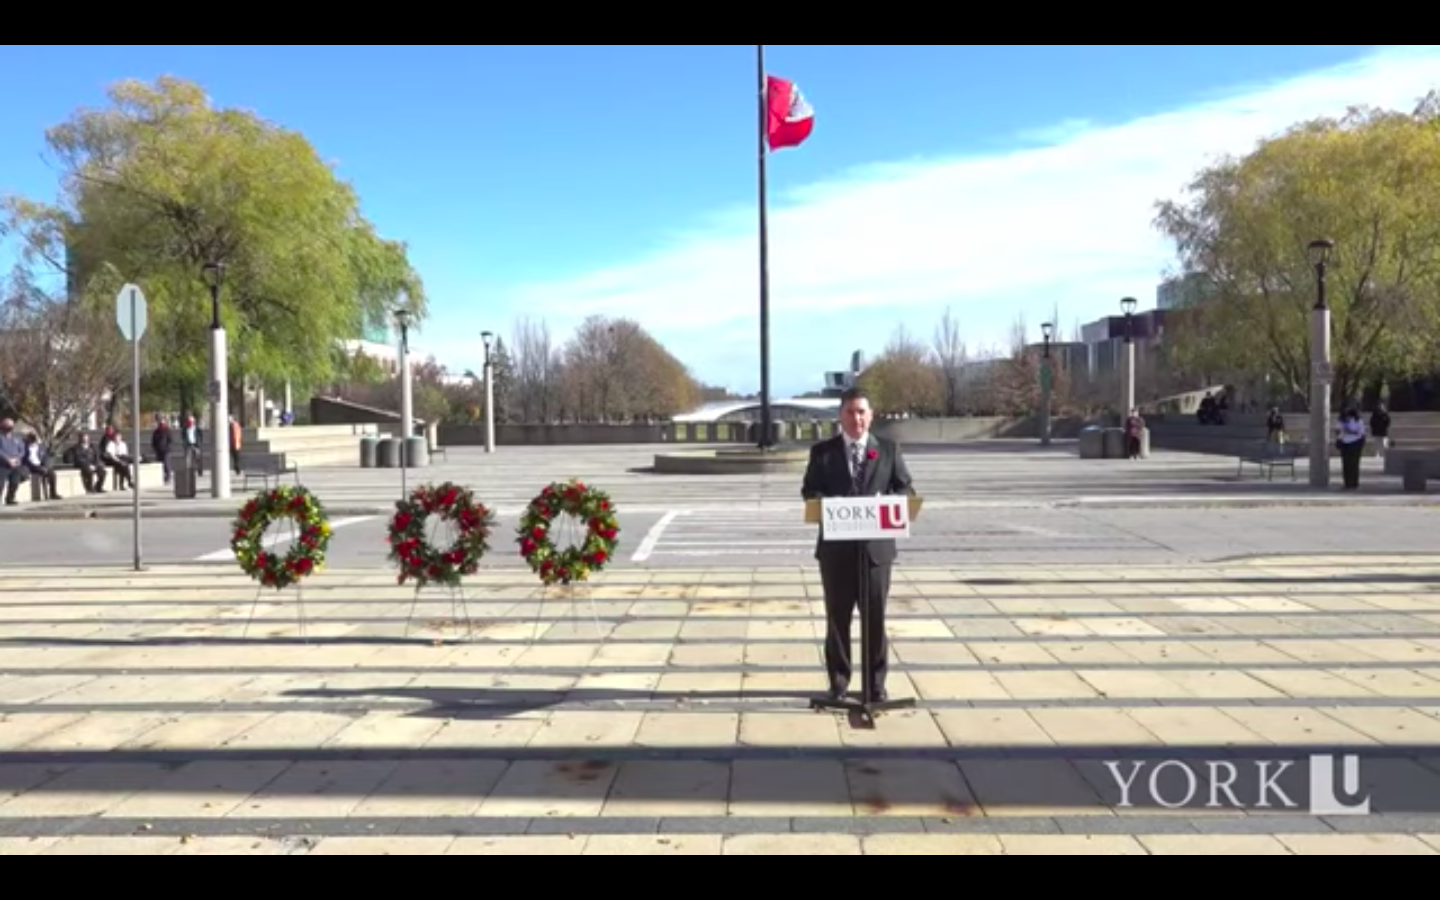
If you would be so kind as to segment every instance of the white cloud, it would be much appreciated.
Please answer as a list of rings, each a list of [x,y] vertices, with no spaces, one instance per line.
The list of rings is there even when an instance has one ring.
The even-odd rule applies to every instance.
[[[1223,153],[1245,154],[1261,139],[1306,118],[1339,114],[1356,103],[1407,108],[1440,81],[1440,51],[1428,47],[1389,51],[1337,68],[1226,94],[1187,108],[1106,127],[1077,119],[1021,135],[1011,153],[871,165],[821,183],[771,190],[772,353],[777,394],[815,386],[824,370],[840,368],[856,346],[878,352],[892,327],[903,319],[913,331],[928,336],[945,305],[954,305],[972,345],[1002,344],[1017,313],[1026,313],[1033,328],[1058,305],[1066,327],[1118,311],[1118,298],[1131,294],[1149,303],[1174,250],[1153,227],[1156,200],[1176,196],[1195,171]],[[568,280],[520,286],[507,297],[511,309],[543,311],[557,326],[593,313],[624,315],[640,321],[706,378],[747,390],[758,386],[756,211],[742,208],[707,217],[705,230],[688,233],[663,252]],[[788,162],[799,149],[772,158],[772,184],[786,185]]]

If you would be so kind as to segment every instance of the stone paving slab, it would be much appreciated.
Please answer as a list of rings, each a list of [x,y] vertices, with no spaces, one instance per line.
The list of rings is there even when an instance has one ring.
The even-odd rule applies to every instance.
[[[1261,559],[1215,567],[901,567],[892,599],[893,694],[918,697],[919,709],[885,717],[873,732],[807,706],[822,681],[823,602],[817,574],[804,568],[615,570],[575,594],[546,590],[510,571],[480,575],[459,607],[445,591],[426,592],[406,636],[414,595],[382,570],[326,571],[305,585],[303,627],[295,593],[262,596],[245,635],[257,591],[238,574],[191,566],[147,572],[16,570],[0,582],[0,854],[640,855],[1435,854],[1440,846],[1440,558],[1341,556]],[[1317,758],[1334,761],[1339,806],[1369,796],[1370,816],[1315,806]],[[1346,757],[1358,760],[1358,792],[1345,791]]]

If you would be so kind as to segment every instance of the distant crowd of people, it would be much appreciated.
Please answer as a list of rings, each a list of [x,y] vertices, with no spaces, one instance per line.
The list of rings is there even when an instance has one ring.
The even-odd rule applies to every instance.
[[[105,426],[97,446],[88,431],[82,431],[56,464],[52,449],[33,432],[17,436],[15,422],[8,418],[0,421],[0,491],[6,506],[17,506],[19,488],[35,478],[41,486],[37,496],[39,500],[61,500],[58,484],[57,469],[64,468],[78,471],[86,494],[107,493],[107,480],[117,492],[133,489],[140,459],[129,447],[122,433],[112,426]],[[177,431],[191,468],[200,476],[204,475],[203,434],[194,415],[186,414],[172,419],[157,414],[150,441],[154,459],[161,463],[167,486],[174,480],[171,462]],[[233,415],[228,422],[232,468],[236,474],[241,474],[242,427]],[[284,426],[293,425],[293,419],[287,414]]]
[[[52,460],[52,451],[31,431],[22,438],[15,436],[15,422],[10,419],[0,420],[0,478],[3,482],[5,506],[18,505],[18,489],[33,478],[39,479],[41,500],[60,500],[56,467]],[[107,474],[113,474],[116,490],[125,490],[133,485],[136,460],[121,434],[114,427],[107,427],[97,448],[88,432],[82,432],[75,445],[63,454],[62,465],[80,471],[86,493],[104,493]]]

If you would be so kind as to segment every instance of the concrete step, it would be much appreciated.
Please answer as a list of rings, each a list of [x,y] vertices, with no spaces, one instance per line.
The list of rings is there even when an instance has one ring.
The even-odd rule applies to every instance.
[[[1231,441],[1246,441],[1255,442],[1265,439],[1266,435],[1264,431],[1255,431],[1248,429],[1213,428],[1201,429],[1151,428],[1150,432],[1152,440],[1181,441],[1192,443],[1205,443]]]
[[[375,433],[377,426],[370,424],[353,425],[298,426],[286,427],[271,427],[256,429],[244,429],[244,436],[249,440],[271,440],[291,437],[300,438],[308,436],[339,438],[344,437],[356,437],[369,433]]]
[[[1391,431],[1391,437],[1397,446],[1415,448],[1435,448],[1440,447],[1440,425],[1434,426],[1417,426],[1396,424]]]
[[[248,460],[259,460],[272,459],[282,456],[291,465],[297,466],[302,472],[307,469],[340,467],[344,466],[359,467],[359,448],[358,443],[342,447],[324,447],[277,454],[251,449],[242,449],[242,455]],[[204,456],[205,471],[210,471],[213,467],[213,457],[207,452]]]
[[[341,449],[324,449],[284,454],[289,463],[298,467],[303,471],[309,468],[359,467],[359,447],[355,446]]]
[[[1440,413],[1434,412],[1413,412],[1409,413],[1396,413],[1392,414],[1393,423],[1397,426],[1440,427]]]
[[[250,452],[275,453],[296,453],[319,452],[330,450],[354,449],[356,453],[363,438],[358,436],[349,436],[340,438],[312,439],[301,441],[254,441],[244,444],[243,449]]]
[[[328,426],[276,429],[263,429],[245,433],[243,447],[266,447],[275,452],[283,452],[288,449],[301,449],[317,446],[339,446],[356,444],[363,436],[376,434],[379,430],[374,426]]]

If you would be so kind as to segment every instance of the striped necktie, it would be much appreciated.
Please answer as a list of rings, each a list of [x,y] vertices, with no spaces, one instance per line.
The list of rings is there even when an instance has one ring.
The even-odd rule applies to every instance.
[[[853,485],[854,495],[861,496],[863,492],[866,479],[866,466],[865,449],[861,444],[857,443],[852,446],[852,451],[854,459],[854,472]]]

